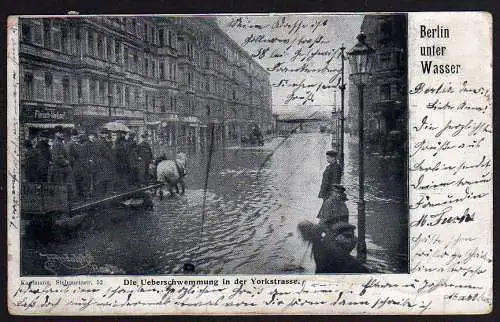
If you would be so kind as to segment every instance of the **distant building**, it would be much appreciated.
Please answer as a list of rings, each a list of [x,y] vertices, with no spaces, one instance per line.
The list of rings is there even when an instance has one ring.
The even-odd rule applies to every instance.
[[[42,128],[50,129],[58,125],[68,128],[75,127],[87,130],[95,130],[110,120],[123,122],[136,132],[149,132],[158,145],[164,147],[207,146],[210,134],[209,128],[213,125],[214,139],[217,143],[238,141],[252,123],[259,125],[263,133],[271,132],[273,124],[271,109],[271,89],[268,72],[257,63],[219,28],[214,18],[182,17],[138,17],[47,18],[20,18],[20,99],[22,130],[23,136],[27,138],[34,135]]]
[[[364,102],[365,135],[367,142],[379,147],[382,152],[390,152],[407,139],[407,113],[408,109],[407,100],[407,19],[406,15],[366,15],[361,26],[361,30],[366,36],[366,42],[376,51],[371,83],[367,85],[364,92],[365,98]],[[359,99],[355,85],[350,83],[348,122],[351,133],[356,134],[357,130],[358,107]]]

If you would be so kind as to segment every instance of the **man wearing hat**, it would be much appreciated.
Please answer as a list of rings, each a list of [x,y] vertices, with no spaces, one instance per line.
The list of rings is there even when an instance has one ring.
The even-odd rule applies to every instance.
[[[143,183],[145,180],[148,181],[151,179],[149,172],[149,168],[153,158],[153,155],[151,147],[147,140],[149,136],[145,133],[143,133],[140,138],[140,140],[138,146],[138,150],[139,158],[141,159],[142,163],[143,169],[141,172],[142,176],[140,176],[140,183]]]
[[[369,273],[368,269],[359,261],[350,254],[357,242],[357,238],[354,233],[355,226],[345,222],[341,222],[331,225],[323,223],[317,224],[307,221],[298,224],[298,229],[303,239],[312,244],[312,252],[316,267],[315,273]]]
[[[64,145],[64,135],[62,131],[62,127],[60,130],[56,126],[56,131],[53,143],[51,149],[51,153],[52,165],[51,170],[49,174],[49,181],[58,184],[66,184],[71,183],[70,187],[71,193],[75,193],[71,182],[70,181],[70,175],[71,171],[70,167],[70,163],[67,152]]]
[[[38,177],[36,181],[41,182],[48,182],[48,173],[51,161],[51,152],[50,147],[48,142],[50,134],[47,130],[45,130],[38,134],[36,139],[36,143],[34,144],[37,157],[38,166],[37,169],[38,173]]]
[[[332,221],[330,222],[348,221],[348,212],[345,203],[347,199],[344,192],[345,188],[340,184],[342,172],[341,167],[337,159],[337,151],[331,150],[326,152],[326,156],[328,164],[323,174],[321,188],[318,197],[324,200],[321,208],[317,217],[320,219],[320,222],[325,222]]]

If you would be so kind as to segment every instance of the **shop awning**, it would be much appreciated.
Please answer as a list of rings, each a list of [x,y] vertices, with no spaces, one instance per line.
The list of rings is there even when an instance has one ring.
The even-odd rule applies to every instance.
[[[150,122],[145,122],[146,125],[151,126],[157,126],[161,124],[161,121],[152,121]]]
[[[76,126],[72,123],[24,123],[25,126],[32,128],[51,129],[57,127],[57,126],[61,126],[63,128],[73,128]]]

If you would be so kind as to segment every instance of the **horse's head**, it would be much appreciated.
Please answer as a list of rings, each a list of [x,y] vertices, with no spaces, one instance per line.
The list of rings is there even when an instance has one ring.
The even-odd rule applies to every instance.
[[[186,168],[186,164],[187,158],[186,154],[182,152],[178,152],[180,153],[177,153],[176,160],[185,168]]]

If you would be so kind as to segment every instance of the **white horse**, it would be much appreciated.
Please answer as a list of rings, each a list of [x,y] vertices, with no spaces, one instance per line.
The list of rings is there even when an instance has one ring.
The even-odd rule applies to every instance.
[[[166,160],[164,156],[156,160],[156,180],[163,183],[167,185],[171,197],[174,194],[173,190],[175,186],[175,188],[177,193],[179,194],[179,189],[178,185],[180,184],[181,188],[181,194],[185,194],[185,188],[184,177],[186,174],[186,154],[181,152],[176,155],[176,160]],[[160,199],[164,198],[163,197],[163,192],[160,188]]]

